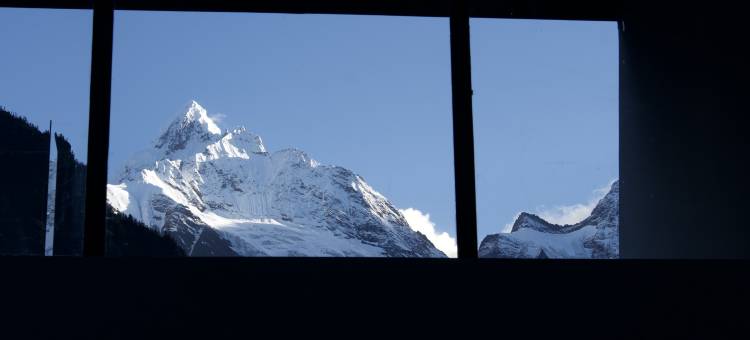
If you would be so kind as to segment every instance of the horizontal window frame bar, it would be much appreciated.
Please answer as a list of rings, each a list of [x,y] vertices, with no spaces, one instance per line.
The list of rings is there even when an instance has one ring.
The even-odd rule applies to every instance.
[[[334,14],[438,17],[450,17],[455,5],[467,6],[469,17],[484,18],[609,21],[618,21],[621,15],[621,2],[579,0],[562,2],[553,0],[506,1],[458,0],[282,0],[250,0],[246,1],[236,0],[0,0],[0,7],[64,9],[93,9],[96,2],[102,3],[111,2],[114,10],[173,11],[228,12],[307,14]]]
[[[41,9],[93,9],[93,4],[95,0],[0,0],[0,8],[18,8]]]

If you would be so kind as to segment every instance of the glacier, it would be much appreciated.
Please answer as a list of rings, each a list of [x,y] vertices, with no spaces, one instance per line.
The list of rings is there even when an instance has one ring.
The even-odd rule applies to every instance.
[[[184,114],[175,119],[149,147],[131,157],[107,187],[107,201],[117,212],[131,215],[153,229],[172,236],[189,256],[344,256],[377,257],[445,257],[422,233],[412,230],[401,212],[385,197],[373,189],[362,177],[343,167],[320,164],[302,150],[290,149],[268,152],[261,137],[244,128],[222,129],[196,101],[191,101]]]

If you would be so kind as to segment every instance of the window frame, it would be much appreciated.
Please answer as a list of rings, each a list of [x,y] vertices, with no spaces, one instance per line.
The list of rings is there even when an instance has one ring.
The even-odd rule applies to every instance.
[[[107,169],[109,145],[112,60],[114,14],[116,10],[217,12],[374,15],[448,18],[450,22],[450,40],[455,201],[458,260],[477,260],[478,247],[475,176],[470,41],[469,18],[582,20],[595,21],[616,21],[621,28],[621,2],[575,0],[563,2],[552,0],[508,1],[452,0],[200,0],[0,0],[0,7],[63,9],[93,9],[91,75],[89,101],[88,154],[86,188],[98,188],[86,191],[83,257],[101,257],[105,255],[105,224]]]

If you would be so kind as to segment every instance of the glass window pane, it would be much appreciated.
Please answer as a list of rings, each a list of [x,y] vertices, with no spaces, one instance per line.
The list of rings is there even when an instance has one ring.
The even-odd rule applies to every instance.
[[[82,251],[88,126],[92,16],[91,10],[61,10],[0,8],[0,40],[3,50],[0,54],[0,152],[3,162],[0,175],[0,255],[81,255]]]
[[[125,225],[138,225],[151,231],[154,246],[134,249],[110,240],[107,253],[114,255],[152,254],[202,256],[351,256],[434,257],[455,256],[449,32],[448,19],[364,16],[118,11],[115,16],[111,133],[108,197],[112,209],[109,217],[119,219],[118,232],[131,231]]]
[[[619,254],[619,185],[618,36],[616,22],[471,19],[472,70],[476,162],[479,257],[526,258],[617,258]]]

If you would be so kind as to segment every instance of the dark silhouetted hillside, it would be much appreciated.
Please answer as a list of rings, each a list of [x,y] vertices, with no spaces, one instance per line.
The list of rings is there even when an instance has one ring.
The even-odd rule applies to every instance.
[[[76,159],[70,144],[63,135],[55,133],[55,138],[57,153],[57,164],[54,230],[54,255],[80,256],[83,252],[83,230],[85,207],[85,196],[86,166]]]
[[[115,212],[113,208],[108,205],[107,210],[106,252],[107,256],[185,256],[185,253],[171,237],[159,233],[149,228],[131,216]]]
[[[0,107],[0,173],[0,254],[11,255],[42,255],[44,251],[44,243],[47,208],[50,132],[42,132],[24,118],[11,113]]]
[[[48,188],[50,159],[50,133],[41,131],[23,117],[11,113],[0,106],[0,189],[0,255],[43,255],[47,214]],[[53,255],[78,256],[82,254],[85,206],[86,165],[76,160],[70,144],[62,134],[56,134],[57,157]],[[129,216],[118,214],[108,206],[106,231],[107,255],[116,256],[185,256],[184,252],[171,237],[157,233]]]

